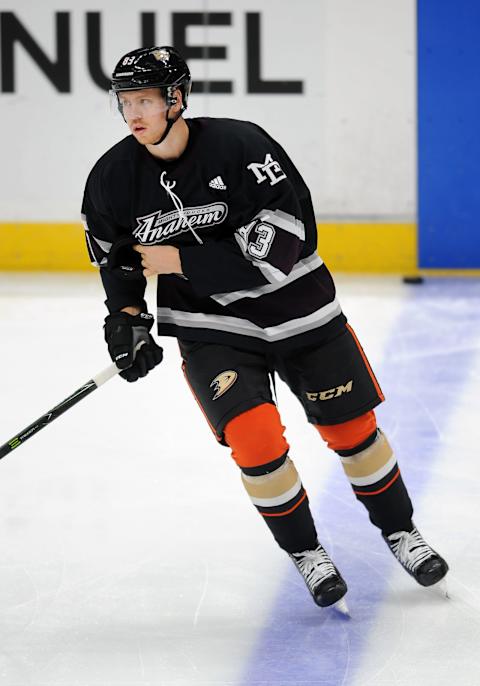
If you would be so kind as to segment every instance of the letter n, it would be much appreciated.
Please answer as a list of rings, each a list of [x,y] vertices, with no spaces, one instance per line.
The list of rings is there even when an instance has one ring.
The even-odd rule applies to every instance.
[[[57,90],[63,93],[70,92],[70,12],[55,12],[56,36],[56,60],[50,60],[46,54],[13,12],[0,12],[1,67],[2,93],[15,93],[15,63],[14,54],[15,44],[19,42],[36,64]]]

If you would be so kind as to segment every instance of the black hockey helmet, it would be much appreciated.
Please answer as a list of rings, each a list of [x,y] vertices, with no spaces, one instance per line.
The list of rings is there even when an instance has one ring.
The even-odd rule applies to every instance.
[[[191,89],[192,81],[189,69],[184,59],[174,47],[166,46],[136,49],[126,54],[119,61],[112,74],[111,86],[113,93],[117,94],[122,91],[136,90],[157,87],[163,90],[168,108],[177,102],[174,94],[175,88],[182,92],[183,110],[187,108],[188,98]]]

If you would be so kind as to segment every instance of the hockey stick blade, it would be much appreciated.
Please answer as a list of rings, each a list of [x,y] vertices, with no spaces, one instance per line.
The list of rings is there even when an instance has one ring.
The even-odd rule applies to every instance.
[[[0,459],[11,453],[15,449],[21,445],[27,440],[49,424],[66,411],[75,405],[101,385],[121,371],[114,363],[106,368],[84,384],[73,393],[62,401],[57,405],[28,426],[23,429],[9,441],[0,446]]]

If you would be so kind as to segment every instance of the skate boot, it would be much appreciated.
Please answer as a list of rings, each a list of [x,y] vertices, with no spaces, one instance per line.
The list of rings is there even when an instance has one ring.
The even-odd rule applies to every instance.
[[[289,556],[302,576],[316,604],[322,607],[326,607],[335,604],[344,596],[347,591],[347,587],[345,582],[331,560],[323,547],[319,544],[314,550],[308,550],[298,553],[289,554]]]
[[[445,577],[449,568],[445,560],[434,550],[427,543],[415,527],[411,532],[401,531],[383,537],[393,554],[407,572],[421,585],[427,587],[435,584]]]

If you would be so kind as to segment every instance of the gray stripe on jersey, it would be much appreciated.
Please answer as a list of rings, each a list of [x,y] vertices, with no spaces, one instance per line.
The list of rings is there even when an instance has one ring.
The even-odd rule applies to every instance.
[[[302,221],[301,221],[294,216],[287,213],[281,210],[272,210],[264,209],[256,217],[263,221],[267,221],[271,223],[275,226],[296,236],[303,241],[305,240],[305,229]]]
[[[100,262],[98,261],[91,241],[91,237],[88,231],[86,231],[85,234],[89,255],[92,266],[99,267],[105,265],[107,262],[107,258],[105,257],[100,258]]]
[[[207,314],[203,313],[191,313],[184,311],[180,311],[165,307],[157,308],[158,323],[171,324],[182,327],[214,329],[236,334],[251,336],[270,342],[279,341],[305,332],[326,324],[342,312],[338,301],[335,297],[333,301],[306,316],[290,320],[279,325],[263,328],[248,320],[231,316]]]
[[[99,267],[105,265],[107,261],[107,255],[112,247],[112,243],[97,238],[91,233],[88,225],[86,215],[82,213],[81,216],[81,220],[84,226],[86,239],[91,261],[94,266]],[[100,249],[100,252],[92,242],[92,238]]]
[[[323,261],[316,252],[297,262],[288,276],[283,275],[283,281],[271,283],[251,289],[247,289],[226,293],[215,294],[210,297],[223,306],[244,298],[257,298],[280,289],[298,279],[308,274],[323,265]]]
[[[105,253],[109,252],[113,244],[109,242],[101,240],[96,237],[92,235],[92,237],[99,246]]]
[[[285,273],[273,266],[269,263],[265,261],[253,260],[253,264],[259,268],[265,278],[269,281],[271,285],[282,285],[288,277]]]

